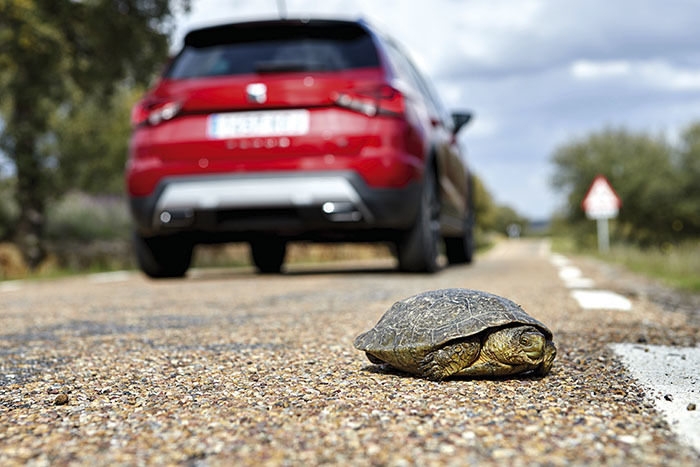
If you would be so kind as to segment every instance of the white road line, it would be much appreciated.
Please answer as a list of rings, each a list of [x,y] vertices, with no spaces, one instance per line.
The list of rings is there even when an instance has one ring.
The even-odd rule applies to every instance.
[[[572,266],[563,266],[559,268],[559,277],[563,280],[566,287],[571,289],[586,288],[591,288],[595,285],[593,280],[582,276],[582,272],[579,268]]]
[[[583,277],[575,277],[577,278],[564,279],[564,283],[567,288],[574,289],[588,289],[594,287],[595,283],[592,279]]]
[[[559,272],[559,277],[563,280],[567,280],[574,279],[582,277],[582,273],[580,269],[576,267],[572,266],[563,266],[565,267],[560,267]]]
[[[134,273],[127,271],[116,271],[112,272],[92,274],[88,276],[88,281],[92,283],[110,283],[126,281],[132,277]]]
[[[570,293],[583,309],[596,309],[619,310],[627,311],[632,309],[632,303],[625,297],[619,294],[610,291],[600,290],[574,290]]]
[[[0,282],[0,292],[8,292],[17,291],[22,289],[24,284],[24,281],[19,280],[16,280],[12,281],[8,281]]]
[[[700,348],[677,347],[628,344],[610,344],[611,349],[618,355],[633,377],[647,390],[646,395],[665,417],[670,427],[681,441],[693,447],[700,453],[700,409],[688,410],[690,404],[700,407]]]
[[[595,283],[592,279],[583,277],[580,269],[571,265],[570,261],[565,256],[557,254],[553,254],[550,258],[551,263],[555,265],[559,270],[559,277],[563,280],[566,287],[570,289],[589,289],[594,287]]]
[[[554,265],[558,267],[561,267],[566,266],[570,264],[570,260],[564,256],[559,254],[552,254],[550,257],[550,262]]]

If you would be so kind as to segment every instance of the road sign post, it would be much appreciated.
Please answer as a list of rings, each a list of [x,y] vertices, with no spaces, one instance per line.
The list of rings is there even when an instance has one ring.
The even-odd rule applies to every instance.
[[[607,253],[609,250],[609,239],[608,218],[597,218],[597,230],[598,248],[600,253]]]
[[[609,240],[608,219],[616,217],[622,202],[608,181],[604,176],[598,174],[593,181],[582,202],[582,206],[588,217],[597,221],[597,232],[598,248],[600,253],[607,253],[609,250]]]

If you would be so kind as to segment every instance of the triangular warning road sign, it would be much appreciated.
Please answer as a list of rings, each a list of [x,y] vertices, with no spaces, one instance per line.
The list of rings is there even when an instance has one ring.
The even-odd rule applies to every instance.
[[[622,203],[620,199],[606,178],[602,175],[597,175],[593,181],[582,202],[582,206],[588,217],[594,219],[603,219],[616,217],[619,209]]]

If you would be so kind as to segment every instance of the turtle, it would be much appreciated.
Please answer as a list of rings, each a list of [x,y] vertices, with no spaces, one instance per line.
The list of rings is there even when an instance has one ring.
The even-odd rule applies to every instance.
[[[482,291],[466,289],[443,289],[421,293],[397,302],[387,311],[372,329],[356,337],[353,344],[357,349],[365,352],[368,359],[375,364],[387,364],[397,369],[433,380],[439,381],[451,376],[503,376],[529,372],[539,375],[547,375],[557,354],[552,333],[544,324],[528,315],[521,306],[506,298]]]

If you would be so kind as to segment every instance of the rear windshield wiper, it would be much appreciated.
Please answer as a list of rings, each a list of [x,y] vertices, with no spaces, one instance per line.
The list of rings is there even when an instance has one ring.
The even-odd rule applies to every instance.
[[[318,62],[312,62],[304,61],[306,62],[294,61],[261,61],[256,63],[255,64],[255,71],[258,73],[292,72],[301,71],[318,71],[327,68]]]

